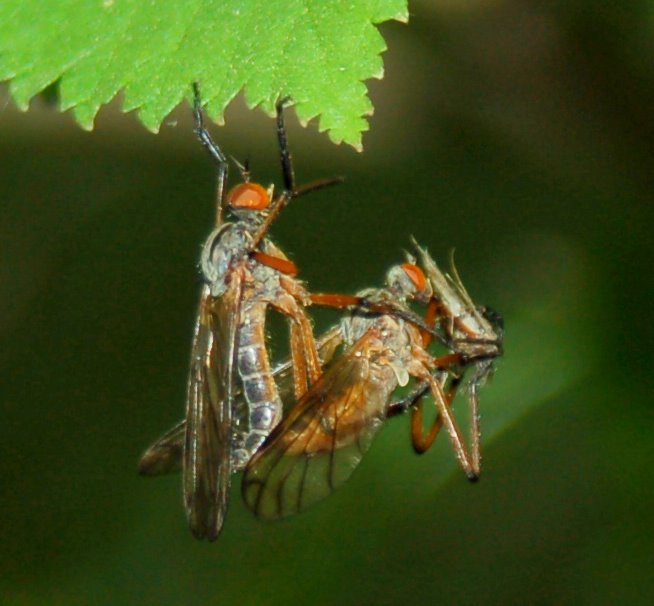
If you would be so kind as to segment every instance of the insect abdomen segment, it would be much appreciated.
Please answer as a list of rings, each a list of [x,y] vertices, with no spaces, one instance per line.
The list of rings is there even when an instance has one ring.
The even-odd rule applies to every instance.
[[[282,405],[273,376],[266,347],[265,332],[265,323],[266,303],[248,306],[247,313],[242,314],[244,319],[238,331],[237,356],[237,368],[242,384],[247,410],[235,411],[235,417],[241,422],[237,422],[234,439],[233,462],[236,471],[242,469],[270,432],[280,422],[282,411]]]

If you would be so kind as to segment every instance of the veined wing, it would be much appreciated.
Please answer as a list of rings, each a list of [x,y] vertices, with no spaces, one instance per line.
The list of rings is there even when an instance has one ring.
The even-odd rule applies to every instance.
[[[142,455],[138,465],[138,470],[141,475],[150,476],[161,475],[180,471],[182,467],[182,461],[186,429],[186,422],[184,419],[162,436],[147,449]]]
[[[158,439],[143,453],[138,466],[139,474],[147,476],[154,476],[179,472],[182,468],[182,461],[186,431],[186,420],[182,420]],[[273,372],[273,376],[278,384],[280,397],[285,407],[290,407],[294,404],[292,372],[293,368],[292,363],[288,361],[276,368]],[[324,364],[331,362],[336,349],[340,344],[342,340],[340,329],[338,325],[329,330],[319,339],[318,348],[321,359]],[[234,392],[234,398],[243,398],[242,393],[239,389]],[[196,347],[194,340],[194,352]]]
[[[284,413],[287,413],[295,407],[298,401],[295,396],[294,383],[294,373],[296,372],[292,358],[291,358],[275,367],[273,371],[273,376],[277,384],[281,401],[282,400]],[[321,368],[323,372],[332,362],[339,347],[343,344],[344,338],[340,323],[324,332],[316,341],[316,346],[320,360]]]
[[[372,359],[371,346],[379,343],[375,329],[371,329],[333,363],[277,427],[249,463],[242,480],[242,493],[247,506],[259,517],[272,519],[284,517],[298,512],[330,494],[334,489],[347,480],[369,447],[373,437],[383,421],[390,395],[396,385],[392,379],[393,371],[388,366],[379,364]]]
[[[193,343],[187,400],[186,428],[183,455],[183,484],[186,512],[191,530],[197,538],[216,539],[221,529],[227,507],[231,470],[230,459],[231,445],[235,342],[239,318],[242,287],[242,273],[237,270],[232,272],[230,285],[222,297],[212,297],[208,285],[203,288]]]

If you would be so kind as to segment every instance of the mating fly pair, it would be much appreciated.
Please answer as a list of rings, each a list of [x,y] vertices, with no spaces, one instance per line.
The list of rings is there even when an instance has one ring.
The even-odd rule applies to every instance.
[[[426,251],[416,246],[422,270],[413,258],[388,272],[386,288],[365,290],[357,295],[310,295],[295,278],[295,266],[264,236],[274,219],[292,197],[335,183],[338,179],[321,180],[296,190],[284,128],[281,102],[277,107],[277,123],[284,189],[274,200],[271,191],[249,182],[249,172],[241,167],[244,182],[224,195],[227,172],[226,159],[203,126],[197,90],[195,108],[198,136],[218,163],[218,223],[202,250],[201,265],[205,279],[193,344],[186,419],[150,447],[140,461],[140,471],[149,476],[182,468],[186,512],[192,532],[199,538],[216,539],[222,525],[232,473],[245,469],[242,486],[245,503],[260,517],[275,518],[297,512],[330,493],[351,475],[385,418],[401,411],[412,409],[412,439],[416,450],[424,453],[444,425],[464,471],[471,480],[478,476],[480,463],[477,389],[501,350],[501,332],[473,304],[458,279],[446,279]],[[277,375],[271,371],[265,340],[265,315],[270,306],[290,319],[291,360]],[[327,332],[316,346],[304,306],[311,304],[353,309],[338,326]],[[470,365],[476,367],[469,382],[471,422],[470,448],[466,447],[450,406],[457,388]],[[438,414],[427,436],[423,436],[421,398],[429,390]],[[419,383],[406,399],[393,403],[392,396],[397,387],[406,385],[413,376]],[[446,346],[447,354],[436,358],[427,351],[434,337]],[[291,370],[293,387],[280,397],[279,385]],[[413,312],[408,302],[424,303],[426,311],[424,319]],[[222,223],[226,206],[238,218],[236,223]],[[281,421],[284,401],[298,402]],[[326,366],[323,373],[318,349]]]
[[[294,395],[298,398],[320,374],[320,363],[310,322],[303,308],[310,303],[309,295],[295,277],[296,267],[266,236],[271,224],[291,199],[340,181],[335,179],[317,181],[300,188],[295,187],[293,167],[287,145],[283,117],[283,101],[277,104],[277,128],[284,185],[283,191],[274,197],[273,185],[267,189],[250,181],[248,168],[239,166],[243,182],[227,192],[228,161],[204,126],[198,87],[194,84],[196,133],[217,164],[218,174],[216,226],[205,243],[201,255],[201,271],[204,279],[192,347],[185,422],[166,434],[145,452],[139,464],[141,474],[154,475],[174,469],[182,462],[184,500],[189,526],[196,537],[214,540],[220,532],[227,506],[231,474],[242,469],[281,418],[282,404],[272,373],[265,340],[265,324],[268,307],[289,317]],[[229,210],[237,221],[226,222],[224,216]]]

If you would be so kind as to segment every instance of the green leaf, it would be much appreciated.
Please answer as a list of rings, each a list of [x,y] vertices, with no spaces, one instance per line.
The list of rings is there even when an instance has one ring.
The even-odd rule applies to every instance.
[[[368,128],[365,116],[373,112],[363,80],[383,75],[381,56],[386,44],[373,24],[392,19],[407,21],[406,0],[360,0],[356,2],[312,0],[190,0],[183,2],[160,2],[141,0],[63,0],[45,5],[37,0],[4,0],[0,5],[0,80],[12,79],[10,89],[17,104],[25,110],[31,97],[60,79],[61,110],[73,108],[75,117],[83,127],[91,129],[98,110],[124,88],[124,111],[136,109],[144,126],[156,132],[166,115],[185,97],[190,97],[190,82],[199,81],[212,118],[221,119],[226,105],[243,89],[249,108],[259,105],[271,112],[276,99],[287,94],[294,99],[298,116],[303,123],[320,115],[319,130],[328,130],[331,139],[361,148],[361,133]]]

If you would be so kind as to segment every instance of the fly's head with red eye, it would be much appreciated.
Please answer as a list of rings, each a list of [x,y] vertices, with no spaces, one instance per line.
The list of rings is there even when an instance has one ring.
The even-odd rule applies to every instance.
[[[226,200],[226,205],[234,214],[238,219],[250,223],[260,223],[267,214],[273,195],[274,186],[272,185],[266,190],[262,185],[248,181],[246,181],[234,187],[227,193]]]
[[[428,302],[433,294],[431,283],[427,280],[423,271],[414,263],[408,262],[393,267],[388,271],[386,279],[387,285],[395,297],[403,300],[410,299],[422,302]]]

